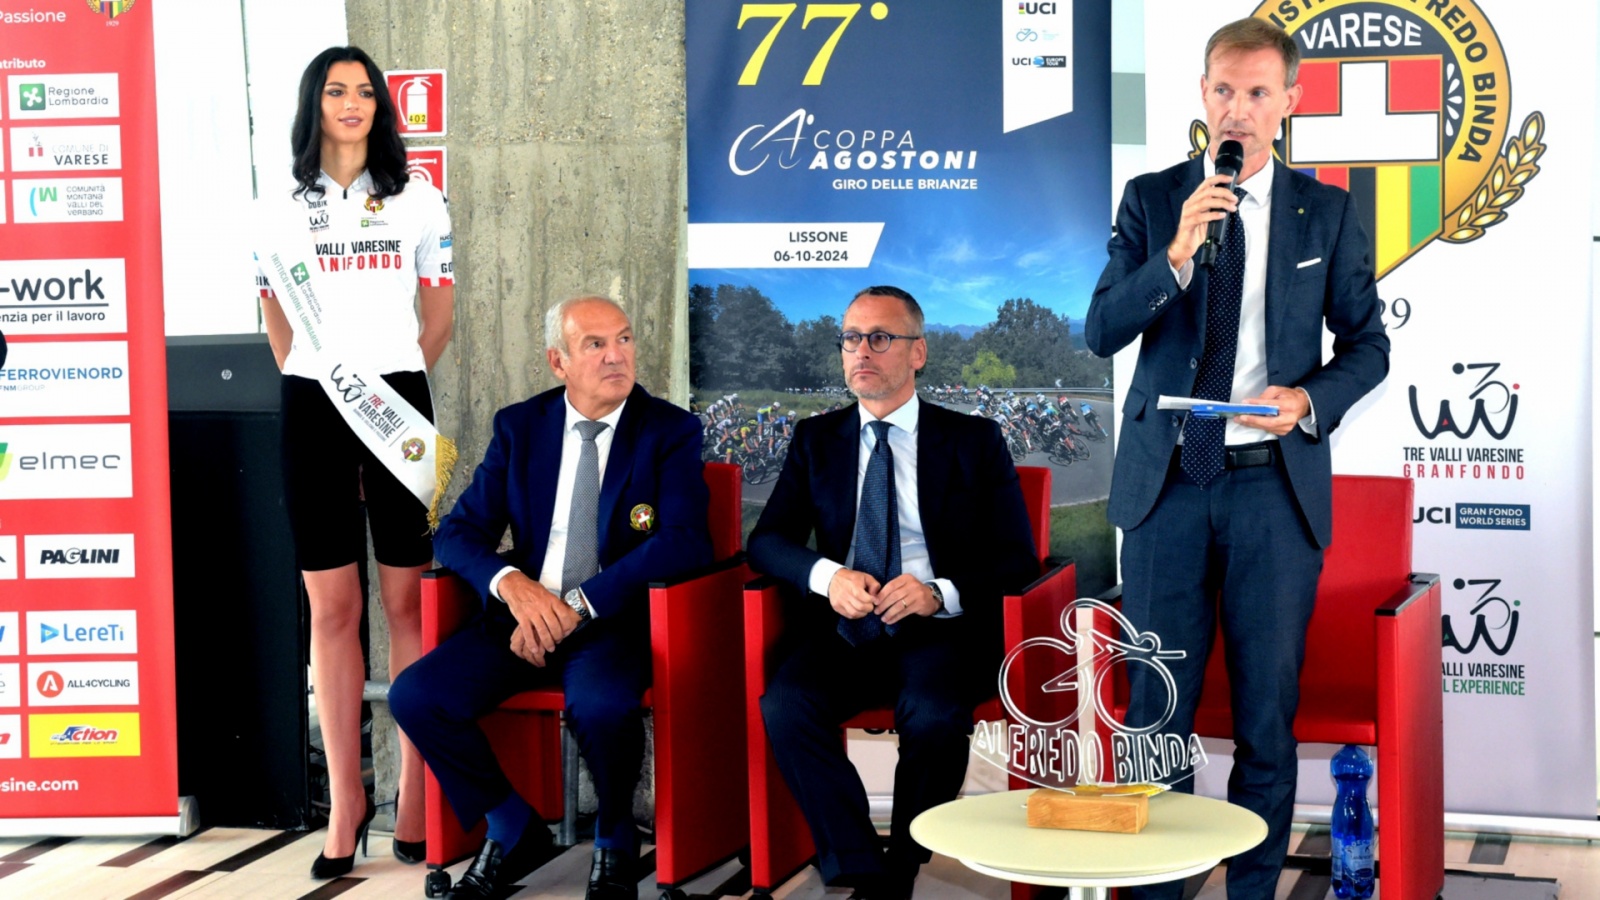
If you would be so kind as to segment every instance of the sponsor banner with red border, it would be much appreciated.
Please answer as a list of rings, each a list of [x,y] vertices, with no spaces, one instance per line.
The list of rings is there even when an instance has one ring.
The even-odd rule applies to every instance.
[[[0,385],[0,657],[0,819],[91,819],[178,815],[168,445],[152,3],[53,3],[49,14],[6,26],[6,37],[44,64],[0,77],[0,142],[7,164],[0,195],[0,325],[12,348]]]

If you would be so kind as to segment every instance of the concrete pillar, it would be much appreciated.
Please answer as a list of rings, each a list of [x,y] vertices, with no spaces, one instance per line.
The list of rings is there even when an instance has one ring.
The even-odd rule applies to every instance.
[[[456,276],[455,337],[432,374],[440,428],[457,440],[460,456],[449,501],[463,490],[486,446],[495,410],[555,385],[543,357],[542,313],[553,303],[579,290],[606,293],[622,302],[638,333],[638,381],[653,393],[684,404],[688,397],[685,225],[683,0],[346,0],[349,39],[387,69],[446,68],[449,79],[448,136],[414,143],[447,146]],[[393,797],[395,752],[386,709],[381,711],[373,732],[380,801]],[[374,676],[382,678],[383,619],[374,607]]]

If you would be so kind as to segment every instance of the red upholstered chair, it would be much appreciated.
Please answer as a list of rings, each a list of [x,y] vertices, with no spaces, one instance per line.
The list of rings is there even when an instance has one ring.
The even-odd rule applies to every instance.
[[[779,661],[775,652],[783,633],[784,603],[777,581],[766,577],[745,587],[745,654],[746,714],[750,815],[750,874],[755,895],[767,895],[797,873],[816,853],[801,810],[779,772],[768,742],[759,702]],[[1004,641],[1009,649],[1030,635],[1055,633],[1062,610],[1076,598],[1076,569],[1070,561],[1049,570],[1021,595],[1003,598]],[[1018,475],[1043,570],[1049,547],[1051,469],[1039,467],[1017,467]],[[893,711],[888,707],[864,711],[845,723],[844,728],[892,729]],[[998,696],[977,707],[974,720],[999,720],[1005,715]]]
[[[1442,662],[1441,597],[1438,575],[1412,573],[1413,482],[1404,478],[1340,475],[1333,478],[1333,540],[1327,549],[1308,635],[1294,735],[1302,743],[1377,745],[1379,889],[1387,897],[1434,898],[1443,888],[1442,696],[1437,683]],[[1232,738],[1229,685],[1219,631],[1205,676],[1195,728],[1201,736]]]
[[[726,778],[727,761],[744,758],[744,708],[736,691],[727,688],[740,682],[741,659],[730,651],[743,637],[741,588],[752,577],[742,557],[741,469],[733,464],[707,463],[704,475],[710,489],[709,524],[716,566],[705,574],[674,584],[652,584],[650,594],[653,685],[645,696],[645,706],[653,711],[656,806],[655,855],[658,882],[670,890],[739,853],[747,841],[748,802],[744,781]],[[564,693],[559,687],[545,687],[517,695],[480,721],[511,784],[543,815],[561,817],[560,843],[574,844],[577,797],[577,745],[563,727]],[[423,575],[423,650],[430,650],[470,620],[481,601],[466,582],[443,568]],[[426,777],[426,831],[429,867],[439,868],[475,853],[482,843],[485,825],[464,833],[430,770]]]

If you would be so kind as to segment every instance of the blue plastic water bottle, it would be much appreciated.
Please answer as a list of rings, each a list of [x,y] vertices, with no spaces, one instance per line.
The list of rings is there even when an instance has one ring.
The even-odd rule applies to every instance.
[[[1374,857],[1374,824],[1367,798],[1367,788],[1373,772],[1372,762],[1362,749],[1354,745],[1345,745],[1331,760],[1331,772],[1337,784],[1337,793],[1332,812],[1331,830],[1332,844],[1332,887],[1337,898],[1369,898],[1373,896],[1375,880]]]

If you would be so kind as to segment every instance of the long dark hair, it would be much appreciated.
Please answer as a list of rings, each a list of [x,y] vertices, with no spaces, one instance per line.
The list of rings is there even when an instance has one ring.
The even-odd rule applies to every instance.
[[[396,108],[382,71],[364,51],[354,46],[329,48],[313,58],[304,71],[299,88],[299,103],[291,131],[291,145],[294,158],[292,170],[298,186],[294,192],[296,198],[309,193],[319,196],[325,192],[318,182],[321,174],[320,144],[322,135],[322,95],[331,65],[340,62],[359,62],[364,66],[376,98],[376,112],[367,140],[367,169],[373,185],[372,196],[381,200],[402,193],[408,181],[405,147],[399,133]]]

